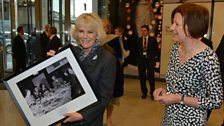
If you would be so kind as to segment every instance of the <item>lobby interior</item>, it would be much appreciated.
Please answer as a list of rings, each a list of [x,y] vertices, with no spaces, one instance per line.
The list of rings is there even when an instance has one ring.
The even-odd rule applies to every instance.
[[[141,99],[141,96],[139,80],[136,76],[136,68],[132,66],[129,66],[130,69],[125,73],[128,75],[125,79],[124,96],[121,97],[119,106],[115,106],[115,109],[113,115],[113,126],[159,126],[163,113],[164,107],[157,102],[151,100],[149,94],[146,99]],[[160,73],[155,75],[159,78],[156,82],[156,87],[165,87],[164,76],[166,71],[169,58],[170,47],[173,43],[171,39],[171,35],[172,35],[168,29],[170,25],[170,14],[174,7],[180,4],[176,2],[180,0],[164,0],[162,19],[158,18],[162,16],[157,16],[158,20],[163,22],[160,29],[162,34],[161,38],[162,42],[160,62]],[[0,81],[0,118],[1,116],[0,126],[24,126],[26,125],[21,115],[8,92]],[[19,24],[27,24],[26,29],[29,26],[36,27],[40,34],[43,25],[48,22],[47,18],[42,18],[39,12],[41,11],[43,17],[48,17],[47,12],[45,6],[47,6],[46,0],[36,0],[35,5],[39,4],[44,3],[42,7],[31,5],[30,10],[36,10],[30,14],[37,17],[29,20],[31,24],[28,25],[27,22],[22,22],[26,20],[25,19],[21,21],[16,18],[12,16],[5,16],[15,22],[9,22],[16,25],[16,22]],[[214,50],[218,47],[220,40],[224,32],[224,28],[220,28],[220,26],[223,26],[224,17],[222,11],[224,7],[224,0],[216,0],[214,7],[215,8],[214,15],[213,26],[212,31],[212,38]],[[219,126],[222,124],[224,113],[224,109],[222,104],[222,108],[213,110],[211,115],[208,121],[208,126]],[[64,35],[70,27],[71,21],[73,24],[73,19],[67,20],[65,18],[65,24],[59,23],[60,13],[55,13],[52,21],[58,28],[60,32],[61,38],[66,38]],[[5,2],[6,6],[7,4],[6,10],[16,12],[10,13],[5,13],[5,15],[9,14],[13,14],[19,17],[25,13],[24,11],[29,10],[29,9],[25,9],[25,6],[18,6],[19,9],[10,9],[12,2],[10,4]],[[3,59],[8,62],[5,64],[11,63],[7,66],[2,67],[1,62],[0,63],[0,76],[2,81],[3,77],[2,71],[12,70],[12,59]],[[211,0],[190,0],[189,1],[198,2],[203,5],[207,7],[212,13],[211,6]],[[98,4],[96,1],[100,1],[103,6],[106,5],[106,0],[93,0],[94,6]],[[13,31],[17,26],[13,25],[8,28],[10,29],[5,29],[5,31]],[[105,10],[102,6],[103,9],[99,9],[102,15],[107,15]],[[129,8],[124,4],[122,4],[125,9],[125,12],[129,13]],[[65,13],[70,13],[70,9],[62,8],[65,9]],[[11,57],[11,54],[6,53],[6,58]],[[122,0],[122,2],[133,1],[137,1],[135,0]],[[64,7],[69,5],[66,1]],[[35,19],[36,24],[31,22]],[[76,0],[69,0],[74,2],[78,0]],[[121,17],[124,18],[126,21],[126,17]],[[61,126],[58,123],[57,126]],[[5,23],[6,26],[8,23]],[[53,2],[57,2],[52,0]],[[64,28],[62,31],[62,27]],[[114,1],[116,0],[109,0]]]

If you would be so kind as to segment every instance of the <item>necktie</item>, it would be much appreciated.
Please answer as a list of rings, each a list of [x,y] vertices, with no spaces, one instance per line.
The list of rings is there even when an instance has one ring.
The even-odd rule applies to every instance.
[[[146,47],[147,46],[146,42],[146,38],[144,37],[143,45],[143,49],[146,50],[147,50]]]

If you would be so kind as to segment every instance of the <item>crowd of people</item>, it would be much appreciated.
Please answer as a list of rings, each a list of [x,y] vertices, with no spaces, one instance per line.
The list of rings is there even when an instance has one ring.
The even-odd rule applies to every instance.
[[[32,33],[31,37],[26,40],[26,42],[25,43],[24,36],[25,30],[23,26],[18,26],[17,30],[17,34],[13,41],[12,48],[12,55],[15,60],[15,73],[18,73],[23,70],[30,65],[32,65],[36,61],[35,56],[36,54],[35,53],[36,47],[35,49],[36,39],[36,30],[32,32]],[[41,39],[40,40],[41,52],[40,50],[41,55],[41,59],[46,59],[47,57],[47,53],[51,52],[49,51],[51,50],[58,51],[59,48],[62,47],[62,43],[58,36],[57,35],[57,31],[56,27],[47,24],[44,26],[44,30],[41,34],[40,37]]]
[[[211,110],[221,107],[223,100],[223,73],[219,67],[223,65],[220,59],[212,48],[213,48],[203,37],[207,32],[209,24],[209,11],[203,6],[191,3],[183,3],[175,8],[171,13],[172,24],[170,28],[173,34],[173,41],[175,42],[171,48],[168,69],[166,75],[166,89],[160,88],[155,89],[155,66],[156,54],[158,54],[158,43],[155,38],[149,35],[149,25],[142,25],[140,30],[142,34],[139,38],[136,45],[137,51],[137,62],[140,85],[142,95],[141,98],[146,100],[148,91],[146,84],[148,79],[150,87],[149,91],[151,100],[158,101],[160,104],[165,105],[165,109],[161,124],[162,126],[191,125],[198,125],[202,126],[206,125]],[[103,126],[103,119],[104,111],[107,112],[106,126],[112,126],[112,116],[114,105],[119,105],[119,98],[124,94],[124,77],[123,68],[127,66],[126,57],[130,54],[130,49],[127,43],[127,39],[123,35],[123,29],[120,27],[115,28],[115,34],[112,34],[112,28],[109,20],[102,19],[97,15],[93,13],[82,13],[76,20],[75,26],[71,31],[72,36],[77,41],[77,46],[73,46],[72,49],[78,61],[98,99],[98,104],[79,111],[64,114],[65,118],[62,123],[62,126]],[[54,26],[45,25],[45,32],[41,34],[42,58],[54,55],[59,49],[63,47],[61,40],[56,36],[57,30]],[[12,49],[16,64],[16,72],[20,71],[26,67],[26,51],[23,39],[21,37],[24,33],[24,29],[21,25],[17,30],[18,34],[14,40]]]
[[[37,102],[41,102],[42,98],[43,98],[48,95],[49,92],[50,94],[50,89],[46,87],[42,82],[39,86],[35,86],[32,90],[30,89],[25,89],[25,94],[26,92],[25,99],[29,107]]]

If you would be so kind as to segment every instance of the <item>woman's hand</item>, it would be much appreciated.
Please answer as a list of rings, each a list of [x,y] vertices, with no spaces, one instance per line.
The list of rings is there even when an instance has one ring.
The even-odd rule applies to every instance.
[[[153,92],[154,100],[159,101],[157,99],[159,98],[157,97],[163,96],[161,95],[166,94],[166,90],[162,88],[159,88],[157,89]]]
[[[164,105],[168,105],[178,103],[180,103],[181,97],[180,95],[176,94],[170,94],[164,93],[160,96],[156,98],[158,99],[156,99],[159,103],[160,101],[160,104]]]
[[[65,123],[70,122],[80,121],[83,120],[83,116],[79,113],[75,112],[71,113],[65,113],[64,116],[67,117],[63,122]]]
[[[157,89],[153,92],[154,100],[159,102],[160,104],[164,105],[168,105],[172,104],[179,103],[181,99],[181,96],[178,94],[173,94],[167,93],[165,89],[159,88]]]

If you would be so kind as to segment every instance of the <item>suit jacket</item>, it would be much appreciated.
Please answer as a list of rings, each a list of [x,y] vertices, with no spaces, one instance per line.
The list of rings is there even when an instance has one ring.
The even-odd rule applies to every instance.
[[[54,35],[54,37],[50,40],[49,41],[47,49],[47,51],[52,50],[56,51],[57,52],[60,46],[61,47],[62,47],[62,43],[61,40],[56,36],[58,35]]]
[[[47,32],[43,32],[42,34],[41,32],[41,39],[40,44],[41,42],[41,47],[42,51],[41,49],[41,54],[42,58],[45,58],[46,57],[48,42],[49,44],[49,39],[46,33]]]
[[[150,62],[151,65],[151,62],[153,66],[155,63],[155,59],[156,57],[159,53],[158,46],[158,42],[157,44],[156,38],[148,36],[148,40],[147,51],[147,58]],[[138,56],[137,59],[137,63],[141,62],[141,60],[144,56],[143,55],[143,37],[140,37],[138,40],[137,45],[136,43],[137,47],[137,52]]]
[[[96,49],[93,53],[86,57],[82,62],[78,60],[78,61],[89,83],[96,95],[98,99],[97,103],[82,110],[80,112],[83,116],[85,120],[88,124],[88,126],[103,126],[103,119],[104,111],[109,102],[110,101],[113,94],[116,72],[116,60],[114,56],[109,52],[100,46],[100,47]],[[79,47],[75,47],[73,48],[75,56],[79,59],[81,53],[81,49]]]
[[[13,57],[14,57],[17,63],[26,62],[27,56],[26,48],[25,43],[23,39],[20,35],[18,35],[14,38],[14,42],[12,46]]]
[[[116,58],[116,76],[115,85],[114,92],[113,96],[116,97],[121,97],[123,94],[124,89],[123,88],[124,83],[123,80],[123,74],[121,70],[121,64],[122,56],[122,52],[119,41],[119,37],[116,35],[108,35],[106,36],[112,38],[111,39],[108,38],[106,44],[105,42],[104,46],[107,45],[113,50],[109,52],[113,52],[112,53]],[[115,37],[116,38],[113,38],[113,37]]]
[[[122,36],[122,40],[123,44],[125,50],[130,50],[130,45],[129,45],[127,40],[126,40],[124,36]]]

